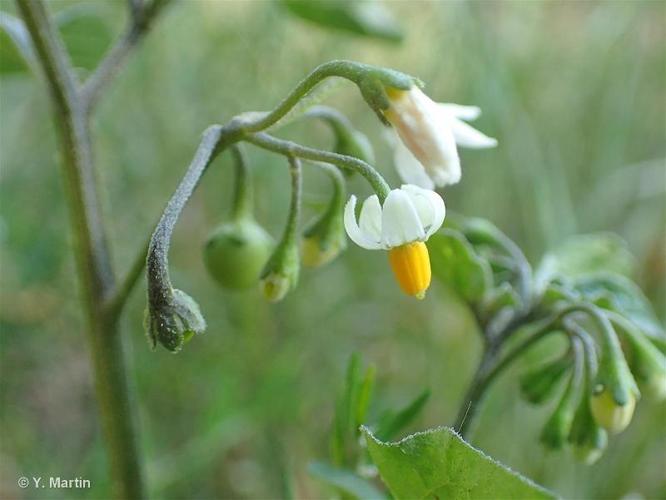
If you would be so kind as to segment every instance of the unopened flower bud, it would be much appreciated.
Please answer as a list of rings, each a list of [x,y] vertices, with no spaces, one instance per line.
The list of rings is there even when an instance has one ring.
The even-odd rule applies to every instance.
[[[629,365],[632,373],[635,377],[641,391],[641,393],[656,400],[662,400],[666,398],[666,357],[642,332],[638,330],[630,323],[623,319],[619,319],[621,330],[627,343],[628,350]]]
[[[631,420],[637,399],[640,395],[636,382],[630,371],[616,334],[610,323],[607,322],[605,334],[602,338],[602,351],[598,370],[593,385],[593,391],[590,404],[594,417],[598,424],[612,434],[619,433],[627,427]]]
[[[558,383],[566,372],[571,366],[571,358],[567,356],[552,361],[529,371],[522,375],[520,379],[520,383],[521,395],[529,402],[535,404],[541,404],[548,400],[554,393],[557,388]]]
[[[313,222],[303,233],[302,247],[302,260],[304,265],[308,267],[318,267],[328,263],[338,256],[340,252],[346,248],[346,236],[344,228],[343,215],[343,206],[344,200],[340,194],[336,193],[326,212]]]
[[[582,397],[572,423],[569,435],[569,441],[572,445],[574,449],[574,454],[577,459],[587,465],[591,465],[599,459],[607,446],[608,439],[606,431],[599,426],[591,414],[589,399],[586,397]]]
[[[607,446],[608,440],[607,433],[601,428],[597,427],[591,435],[589,440],[579,445],[574,445],[574,455],[577,460],[587,465],[592,465],[600,459]]]
[[[171,352],[178,352],[186,342],[190,340],[194,335],[203,333],[206,328],[206,323],[198,305],[189,295],[179,289],[172,289],[170,297],[166,298],[165,302],[156,307],[146,309],[144,324],[151,347],[155,347],[158,342]]]
[[[572,372],[565,390],[556,409],[545,425],[540,437],[541,441],[544,445],[553,449],[560,449],[566,441],[570,433],[578,399],[579,389],[583,374],[583,361],[581,348],[574,351],[576,357]]]
[[[624,430],[629,424],[632,418],[636,402],[635,396],[630,392],[620,398],[608,387],[603,387],[596,388],[590,402],[593,415],[598,424],[609,432],[615,434]]]
[[[222,287],[239,290],[255,286],[259,279],[260,274],[269,257],[273,241],[269,234],[255,221],[249,217],[245,217],[238,220],[220,225],[212,231],[204,248],[204,262],[209,273]]]
[[[289,291],[297,285],[300,271],[299,254],[297,246],[292,241],[288,241],[278,246],[262,271],[260,285],[263,294],[269,302],[278,302],[284,298]]]

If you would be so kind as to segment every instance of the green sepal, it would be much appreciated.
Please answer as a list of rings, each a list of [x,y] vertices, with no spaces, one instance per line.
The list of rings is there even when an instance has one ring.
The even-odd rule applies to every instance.
[[[666,398],[666,356],[639,331],[635,329],[631,323],[626,321],[620,325],[619,332],[623,334],[623,337],[626,341],[628,361],[631,372],[635,377],[641,391],[641,393],[658,400]]]
[[[588,391],[584,391],[583,395],[580,400],[569,433],[568,440],[574,448],[576,458],[588,465],[590,465],[598,460],[607,446],[608,440],[608,436],[605,430],[600,427],[593,418],[590,408],[590,403]]]
[[[263,269],[260,276],[261,282],[261,288],[266,299],[271,302],[277,302],[282,300],[290,290],[294,289],[298,283],[300,271],[300,258],[298,246],[292,239],[287,239],[282,241],[276,248]]]
[[[557,390],[558,384],[562,379],[565,373],[571,368],[572,364],[571,356],[565,355],[535,368],[523,374],[520,378],[520,385],[521,395],[529,402],[533,404],[541,404],[545,402],[553,396]]]
[[[155,348],[158,343],[170,351],[175,353],[181,350],[182,346],[196,334],[202,334],[206,328],[206,323],[198,305],[187,293],[177,289],[172,289],[170,296],[157,310],[147,309],[144,316],[144,325],[151,348]]]

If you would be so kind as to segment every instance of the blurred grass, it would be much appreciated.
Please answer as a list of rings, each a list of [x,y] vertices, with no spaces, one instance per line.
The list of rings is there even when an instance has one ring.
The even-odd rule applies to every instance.
[[[665,170],[666,4],[659,2],[390,2],[406,30],[406,40],[398,46],[325,31],[294,19],[270,2],[200,2],[183,2],[170,9],[109,90],[94,121],[96,154],[118,269],[125,269],[151,229],[189,160],[203,128],[241,111],[271,108],[308,70],[331,58],[346,58],[398,68],[424,79],[430,96],[438,100],[477,104],[485,111],[477,126],[500,141],[497,151],[463,152],[464,180],[444,193],[449,210],[487,217],[519,242],[534,263],[547,247],[574,232],[612,230],[626,238],[640,265],[636,277],[664,317]],[[180,221],[170,257],[174,282],[199,300],[210,329],[177,356],[148,350],[141,327],[145,284],[134,294],[125,319],[153,498],[262,498],[274,496],[280,487],[275,449],[281,449],[293,472],[298,498],[322,497],[328,493],[305,474],[307,460],[324,457],[334,400],[350,352],[359,351],[377,366],[381,407],[399,407],[426,386],[433,391],[425,415],[414,429],[451,423],[480,348],[470,315],[445,291],[435,285],[424,302],[411,301],[398,292],[382,255],[353,248],[326,269],[304,272],[300,286],[284,303],[269,307],[253,292],[236,296],[217,289],[200,262],[205,234],[227,214],[231,176],[227,157],[217,161]],[[0,273],[1,425],[0,494],[2,498],[103,498],[108,494],[105,461],[97,425],[52,125],[43,86],[34,78],[14,74],[0,79]],[[633,426],[611,442],[605,457],[591,469],[576,465],[567,453],[548,454],[536,443],[545,414],[518,401],[516,380],[510,373],[491,391],[474,443],[496,458],[568,498],[609,498],[637,492],[647,498],[666,497],[664,407],[640,403]],[[276,236],[286,216],[288,185],[284,160],[251,150],[256,181],[258,217]],[[374,140],[379,166],[392,183],[397,183],[376,118],[364,108],[355,90],[348,86],[330,99]],[[15,485],[18,475],[91,478],[92,491],[18,491]],[[294,124],[279,133],[310,144],[330,146],[328,131],[321,125]],[[101,4],[109,29],[118,32],[123,21],[123,2]],[[322,199],[327,187],[320,173],[307,173],[306,200]],[[368,187],[355,178],[349,191],[365,194]],[[49,6],[56,11],[74,2],[51,1]],[[1,9],[13,11],[13,4],[2,0]]]

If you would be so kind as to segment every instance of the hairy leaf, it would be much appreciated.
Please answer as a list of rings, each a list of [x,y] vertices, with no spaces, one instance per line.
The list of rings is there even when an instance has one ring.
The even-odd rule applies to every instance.
[[[374,0],[365,1],[345,0],[282,0],[282,5],[291,13],[301,18],[317,24],[323,27],[350,32],[359,35],[377,38],[396,42],[402,40],[402,33],[399,25],[389,10],[386,9],[382,2]]]
[[[453,429],[441,427],[412,435],[396,443],[384,443],[376,439],[367,428],[363,429],[371,458],[379,470],[380,475],[396,499],[416,499],[447,498],[461,500],[483,498],[539,499],[556,498],[552,494],[504,466],[468,444]]]
[[[575,282],[575,288],[585,298],[603,308],[611,310],[620,314],[632,322],[641,330],[650,337],[662,337],[666,335],[653,310],[650,303],[641,290],[635,283],[623,276],[611,273],[597,273],[580,277]]]
[[[635,262],[624,241],[616,235],[608,233],[600,233],[573,237],[567,240],[561,245],[545,255],[536,272],[537,289],[541,292],[545,289],[549,282],[559,276],[566,278],[573,278],[593,272],[608,271],[627,276],[632,272]]]

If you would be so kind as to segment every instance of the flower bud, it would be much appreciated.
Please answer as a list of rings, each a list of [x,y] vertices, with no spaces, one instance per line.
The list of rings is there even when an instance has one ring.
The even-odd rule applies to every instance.
[[[608,439],[606,431],[597,424],[590,411],[590,405],[587,397],[582,397],[572,423],[569,435],[569,442],[574,446],[574,454],[577,459],[587,465],[591,465],[597,461],[603,453],[607,445]]]
[[[608,321],[606,327],[605,334],[602,338],[601,351],[602,351],[598,370],[593,385],[593,393],[591,399],[591,405],[592,413],[598,424],[609,432],[615,434],[620,432],[626,428],[630,422],[635,408],[636,400],[640,395],[636,382],[630,371],[615,331]]]
[[[666,398],[666,357],[649,339],[627,322],[627,325],[621,325],[624,336],[627,342],[629,362],[630,368],[638,383],[641,393],[656,400],[662,400]]]
[[[179,289],[172,289],[170,297],[167,297],[165,302],[155,307],[149,307],[145,312],[144,325],[151,347],[154,348],[158,342],[174,353],[179,351],[185,343],[191,339],[194,335],[203,333],[206,328],[206,323],[198,305],[189,295]]]
[[[290,290],[297,285],[300,271],[299,256],[298,247],[291,240],[287,240],[278,246],[262,271],[261,276],[260,286],[264,296],[270,302],[278,302],[282,300]]]
[[[630,392],[623,396],[619,397],[608,387],[601,386],[596,388],[591,400],[591,409],[594,417],[598,424],[609,432],[615,434],[624,430],[629,424],[632,418],[636,402],[635,396]]]
[[[607,434],[603,429],[596,427],[588,440],[579,445],[574,445],[574,455],[577,460],[587,465],[592,465],[600,459],[607,446],[608,440]]]
[[[346,237],[344,229],[342,203],[334,197],[328,210],[319,218],[314,221],[304,232],[304,237],[302,241],[302,260],[304,265],[308,267],[319,267],[333,260],[340,252],[346,248]]]
[[[573,409],[559,404],[555,411],[548,420],[545,425],[540,436],[540,440],[543,445],[552,449],[561,449],[567,440],[568,435],[570,431],[574,415]]]
[[[225,288],[238,290],[245,289],[253,286],[258,282],[260,274],[269,257],[273,242],[269,234],[250,217],[244,217],[238,220],[220,225],[212,231],[204,247],[204,263],[209,273],[219,285]]]
[[[557,388],[558,383],[566,372],[571,366],[571,357],[565,356],[554,360],[529,371],[522,375],[520,379],[520,386],[521,394],[525,400],[533,404],[541,404],[548,400],[554,393]]]

